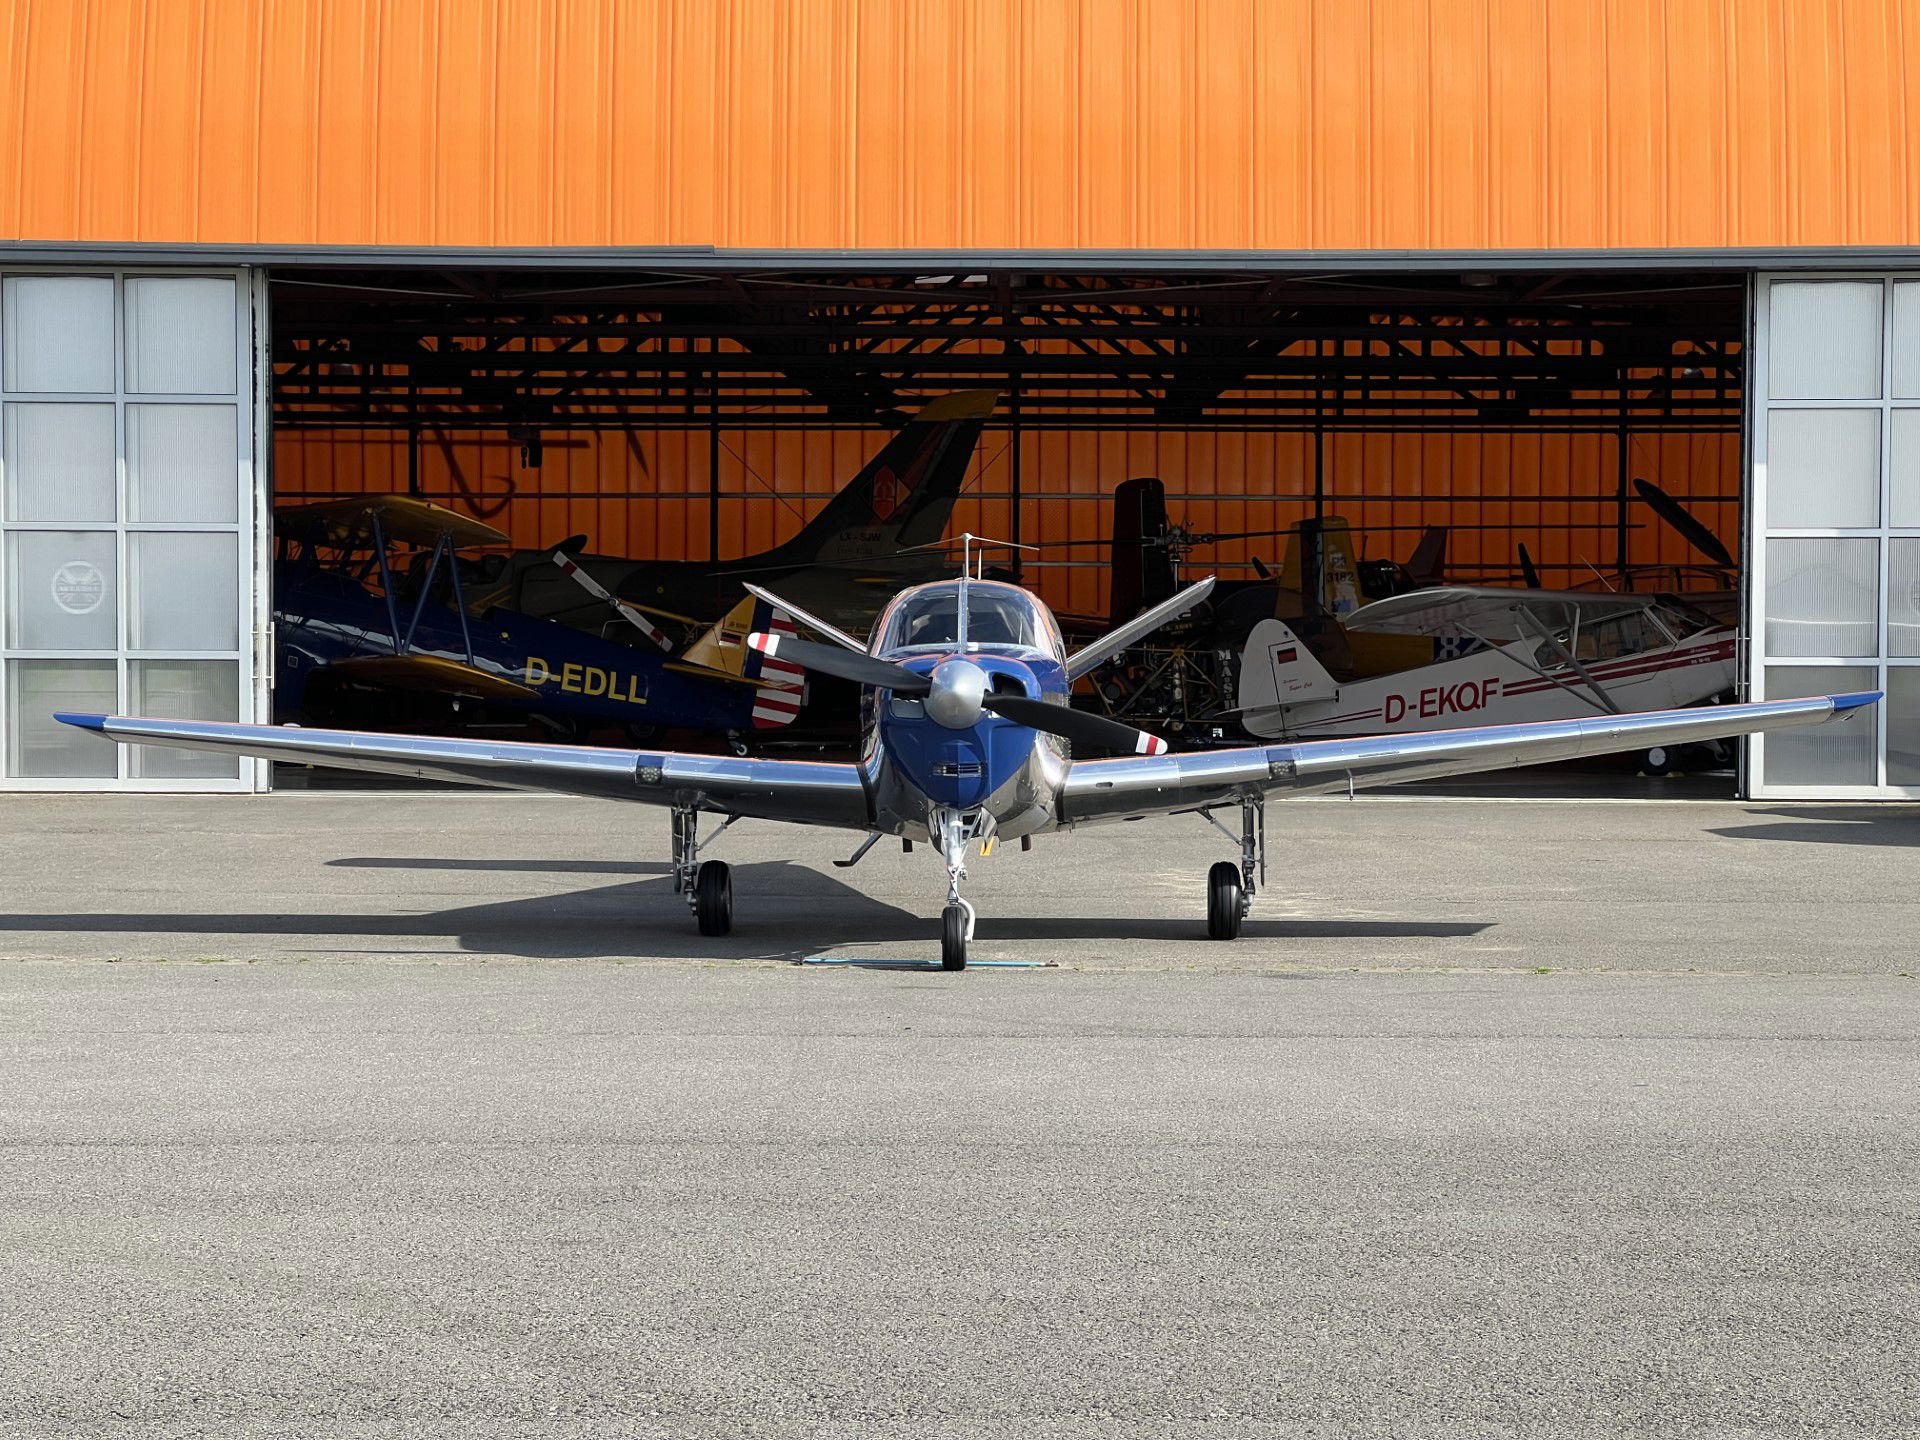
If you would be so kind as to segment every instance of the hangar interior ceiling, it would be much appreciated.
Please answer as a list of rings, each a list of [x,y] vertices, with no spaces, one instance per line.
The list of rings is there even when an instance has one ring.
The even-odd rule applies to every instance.
[[[280,501],[406,490],[481,516],[530,546],[585,532],[598,550],[664,558],[725,557],[767,547],[794,532],[922,401],[956,390],[990,388],[1002,394],[952,526],[1047,547],[1022,559],[1026,578],[1062,611],[1102,612],[1112,489],[1133,475],[1162,478],[1173,517],[1199,536],[1280,530],[1311,514],[1347,517],[1367,555],[1400,556],[1427,524],[1450,526],[1449,578],[1507,580],[1525,543],[1547,584],[1574,584],[1630,565],[1673,564],[1678,588],[1698,556],[1683,538],[1626,499],[1635,476],[1660,485],[1735,549],[1738,540],[1746,281],[1742,274],[1646,273],[874,272],[283,270],[273,281],[275,484]],[[1236,576],[1284,543],[1260,533],[1196,545],[1188,564]]]

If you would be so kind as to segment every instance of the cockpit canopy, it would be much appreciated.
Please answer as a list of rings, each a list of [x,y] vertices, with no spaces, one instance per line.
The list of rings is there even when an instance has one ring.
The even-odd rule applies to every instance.
[[[966,648],[1015,647],[1062,659],[1064,646],[1051,614],[1030,593],[1014,585],[978,580],[966,582]],[[961,590],[960,581],[945,581],[916,587],[898,596],[878,621],[876,654],[894,654],[956,649],[960,641],[959,611]]]

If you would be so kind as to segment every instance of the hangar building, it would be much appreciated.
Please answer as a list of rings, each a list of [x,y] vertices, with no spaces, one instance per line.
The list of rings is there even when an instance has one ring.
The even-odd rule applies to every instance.
[[[612,555],[724,561],[791,536],[920,403],[960,389],[1000,393],[951,525],[1041,546],[1016,564],[1057,610],[1105,613],[1115,486],[1139,476],[1161,481],[1184,565],[1242,576],[1273,564],[1288,526],[1341,516],[1372,557],[1402,558],[1426,527],[1446,526],[1448,577],[1513,583],[1521,547],[1545,586],[1612,585],[1652,573],[1683,595],[1738,588],[1740,688],[1755,698],[1884,687],[1889,697],[1871,723],[1750,744],[1738,783],[1752,797],[1920,797],[1920,4],[1891,0],[901,0],[0,0],[0,787],[248,790],[272,781],[251,762],[115,746],[51,722],[59,707],[252,720],[272,714],[274,510],[317,501],[406,492],[488,522],[528,548],[578,534]],[[1715,568],[1683,531],[1635,500],[1648,481],[1721,541],[1738,566]]]

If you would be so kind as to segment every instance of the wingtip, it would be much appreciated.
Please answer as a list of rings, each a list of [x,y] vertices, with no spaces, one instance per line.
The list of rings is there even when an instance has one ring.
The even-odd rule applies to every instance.
[[[1883,692],[1875,690],[1834,695],[1830,697],[1834,714],[1845,714],[1878,703],[1883,697]]]
[[[105,714],[93,714],[74,712],[54,712],[54,718],[61,723],[79,728],[100,732],[105,730],[108,718]]]
[[[746,638],[746,644],[750,649],[770,655],[775,653],[777,646],[777,635],[759,631],[750,633]]]

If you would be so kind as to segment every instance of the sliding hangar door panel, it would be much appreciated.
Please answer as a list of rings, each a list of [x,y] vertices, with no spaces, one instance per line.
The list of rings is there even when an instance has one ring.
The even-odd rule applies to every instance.
[[[0,784],[10,788],[251,789],[258,777],[253,763],[184,751],[123,748],[52,718],[62,710],[250,721],[260,714],[256,657],[260,605],[256,439],[255,290],[250,272],[8,271],[0,275]]]
[[[1920,275],[1761,277],[1757,298],[1753,402],[1749,617],[1752,692],[1767,699],[1882,688],[1887,700],[1849,725],[1753,740],[1749,791],[1758,798],[1920,798]]]

